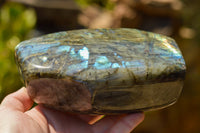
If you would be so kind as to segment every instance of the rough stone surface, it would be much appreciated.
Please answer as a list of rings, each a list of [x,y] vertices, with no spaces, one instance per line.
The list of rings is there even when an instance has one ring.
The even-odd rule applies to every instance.
[[[185,74],[185,63],[180,50],[174,40],[171,38],[161,35],[134,29],[122,29],[88,29],[54,33],[22,42],[16,48],[16,58],[19,68],[28,90],[30,96],[38,103],[53,108],[64,111],[85,113],[98,114],[110,114],[125,113],[163,108],[168,106],[176,101],[183,87],[183,81]]]

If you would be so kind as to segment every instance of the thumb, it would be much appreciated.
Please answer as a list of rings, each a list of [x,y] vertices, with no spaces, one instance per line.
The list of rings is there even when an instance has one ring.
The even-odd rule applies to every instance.
[[[32,107],[33,103],[33,102],[29,96],[27,92],[25,87],[22,88],[15,92],[10,94],[4,98],[1,104],[1,106],[12,109],[17,111],[24,112],[28,110]]]

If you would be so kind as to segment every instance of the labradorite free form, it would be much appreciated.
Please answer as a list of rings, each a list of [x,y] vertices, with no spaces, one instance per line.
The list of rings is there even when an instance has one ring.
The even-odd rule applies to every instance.
[[[173,39],[159,34],[132,29],[119,28],[121,29],[92,29],[76,30],[64,32],[60,32],[46,35],[26,41],[20,43],[16,48],[16,60],[29,94],[34,101],[49,107],[64,111],[85,113],[98,114],[109,114],[126,113],[138,111],[142,111],[162,108],[170,105],[176,101],[182,89],[185,72],[185,63],[181,52]]]

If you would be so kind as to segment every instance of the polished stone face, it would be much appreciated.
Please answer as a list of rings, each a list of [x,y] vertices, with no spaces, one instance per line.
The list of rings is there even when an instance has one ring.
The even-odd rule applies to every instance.
[[[138,30],[121,28],[122,29],[88,29],[54,33],[22,42],[16,48],[16,58],[19,68],[28,90],[29,94],[35,102],[56,109],[65,111],[98,114],[109,114],[126,113],[138,111],[142,111],[162,108],[172,104],[176,101],[182,89],[185,72],[185,63],[180,50],[173,39],[162,35]]]

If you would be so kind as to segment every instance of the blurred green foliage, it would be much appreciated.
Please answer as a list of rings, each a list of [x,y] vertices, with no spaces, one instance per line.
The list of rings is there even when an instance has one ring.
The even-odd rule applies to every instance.
[[[78,3],[77,4],[84,8],[85,7],[92,5],[96,5],[101,7],[102,8],[110,10],[113,9],[115,4],[114,1],[108,0],[74,0]]]
[[[9,93],[14,91],[18,89],[22,86],[22,82],[20,80],[20,76],[19,76],[17,68],[15,64],[14,53],[15,47],[18,43],[26,38],[30,30],[31,31],[35,25],[36,21],[36,15],[33,9],[27,8],[21,5],[14,3],[6,3],[1,7],[0,12],[0,73],[1,71],[0,78],[0,101],[1,101],[3,97]]]

